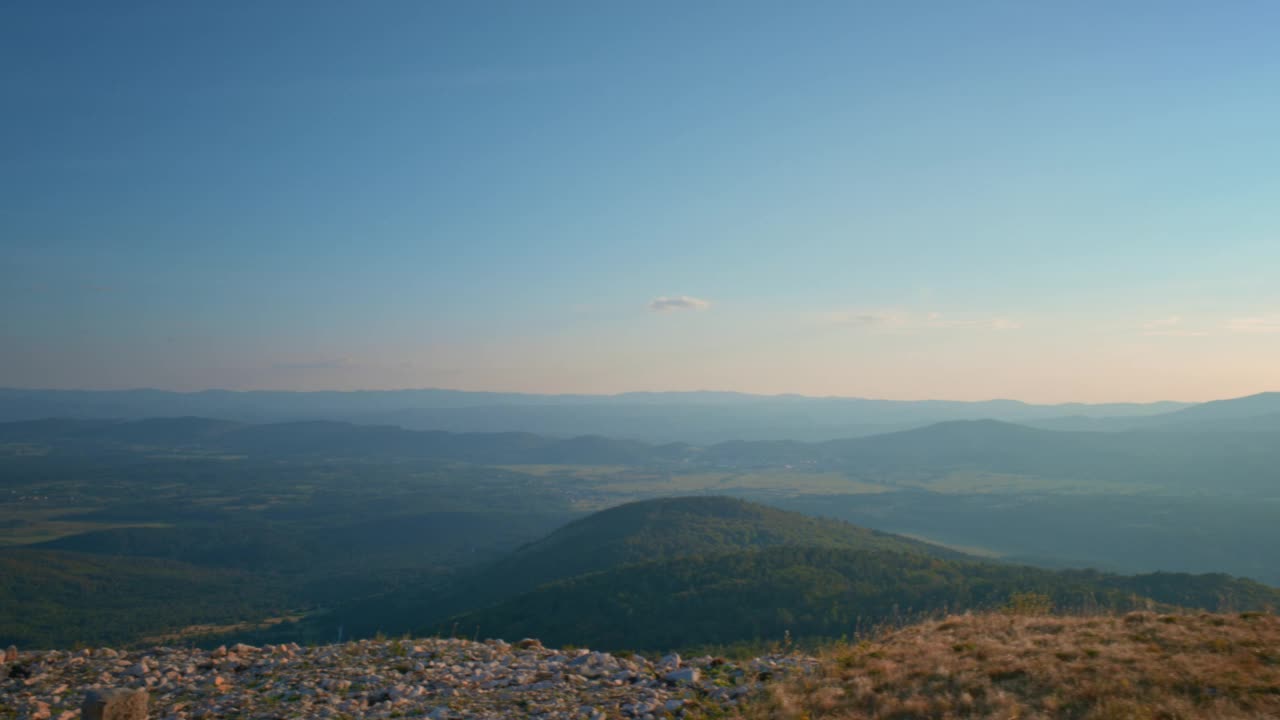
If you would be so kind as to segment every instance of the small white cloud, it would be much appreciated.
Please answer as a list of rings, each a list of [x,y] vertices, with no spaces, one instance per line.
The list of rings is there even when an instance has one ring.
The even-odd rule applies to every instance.
[[[1235,333],[1250,334],[1280,334],[1280,313],[1267,315],[1235,318],[1228,321],[1225,326],[1227,331]]]
[[[905,327],[909,317],[901,312],[886,310],[875,310],[859,309],[857,310],[833,311],[822,314],[819,321],[822,325],[835,328],[846,328],[887,331]]]
[[[1018,321],[1006,317],[950,318],[939,312],[929,312],[922,326],[930,328],[966,328],[996,330],[1000,331],[1021,329],[1022,324]]]
[[[835,312],[827,314],[824,318],[824,324],[848,327],[863,327],[886,326],[895,324],[896,317],[890,314],[869,312]]]
[[[1182,319],[1179,315],[1172,315],[1165,318],[1155,320],[1145,323],[1142,328],[1142,334],[1146,336],[1187,337],[1200,337],[1209,335],[1206,331],[1184,327]]]
[[[1182,319],[1179,315],[1172,315],[1165,318],[1149,322],[1144,325],[1144,330],[1156,330],[1165,329],[1181,325]]]
[[[708,309],[712,303],[706,300],[691,296],[681,295],[679,296],[659,296],[650,301],[648,305],[649,309],[656,312],[682,311],[686,310],[699,311]]]

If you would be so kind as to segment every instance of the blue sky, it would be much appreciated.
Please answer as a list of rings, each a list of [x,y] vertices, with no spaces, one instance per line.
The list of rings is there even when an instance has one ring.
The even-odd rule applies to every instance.
[[[1280,50],[1274,45],[1280,5],[1246,2],[529,3],[439,2],[9,3],[0,12],[0,304],[0,386],[323,389],[454,386],[469,389],[596,392],[700,388],[904,398],[1071,400],[1205,399],[1280,388]]]

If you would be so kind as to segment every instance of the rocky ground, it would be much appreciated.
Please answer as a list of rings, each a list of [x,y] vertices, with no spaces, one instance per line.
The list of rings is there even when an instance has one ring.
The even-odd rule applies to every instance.
[[[257,647],[241,645],[209,651],[170,647],[126,652],[109,649],[20,653],[17,661],[0,666],[0,720],[18,718],[70,720],[77,717],[86,689],[120,687],[146,689],[150,695],[150,718],[192,719],[351,718],[689,718],[734,717],[736,707],[769,679],[813,666],[814,659],[792,655],[766,656],[739,663],[708,657],[685,659],[673,654],[654,662],[638,656],[543,648],[537,641],[475,643],[451,638],[393,641],[365,641],[311,648],[288,645]]]

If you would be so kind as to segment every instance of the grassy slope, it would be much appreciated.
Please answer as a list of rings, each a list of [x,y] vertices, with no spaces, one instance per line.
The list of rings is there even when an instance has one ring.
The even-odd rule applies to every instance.
[[[791,679],[774,686],[768,699],[754,707],[747,717],[777,720],[840,718],[844,720],[881,720],[891,718],[1058,718],[1089,720],[1276,717],[1280,710],[1280,618],[1266,614],[1210,615],[1160,615],[1144,612],[1115,617],[1064,617],[991,614],[952,617],[907,628],[873,642],[841,646],[827,653],[814,675]]]

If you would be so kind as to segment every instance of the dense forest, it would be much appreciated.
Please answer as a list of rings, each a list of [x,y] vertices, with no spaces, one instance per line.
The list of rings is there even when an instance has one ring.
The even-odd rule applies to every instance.
[[[1024,566],[958,561],[892,551],[783,546],[630,565],[550,584],[492,607],[452,619],[450,624],[465,633],[504,637],[538,637],[552,643],[585,644],[612,649],[634,648],[652,650],[681,646],[780,641],[785,635],[799,639],[850,636],[893,623],[949,611],[1003,608],[1020,594],[1046,595],[1060,611],[1122,611],[1138,608],[1177,605],[1194,608],[1248,610],[1280,607],[1280,592],[1250,581],[1171,574],[1129,577],[1085,571],[1048,571]]]
[[[1222,575],[1154,574],[1127,577],[1090,571],[1055,571],[983,560],[926,543],[723,497],[693,497],[633,502],[580,519],[478,571],[458,573],[426,590],[395,592],[344,607],[301,624],[295,631],[325,637],[340,625],[361,632],[452,634],[510,637],[536,636],[555,643],[642,649],[775,640],[782,637],[836,637],[861,632],[885,623],[943,611],[1000,607],[1019,594],[1044,594],[1061,610],[1120,610],[1158,605],[1213,609],[1255,609],[1280,606],[1280,592],[1258,583]]]

